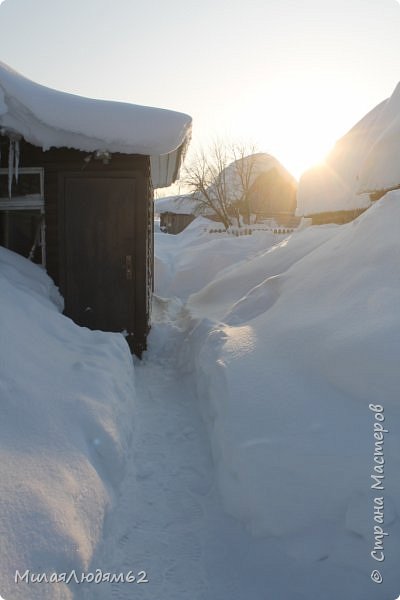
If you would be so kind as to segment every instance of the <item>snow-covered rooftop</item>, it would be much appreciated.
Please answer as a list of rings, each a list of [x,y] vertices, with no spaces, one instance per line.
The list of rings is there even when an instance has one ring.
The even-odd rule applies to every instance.
[[[381,105],[381,109],[377,114],[373,129],[367,141],[367,147],[370,149],[365,158],[362,166],[360,170],[360,192],[369,191],[373,191],[392,188],[400,185],[400,82],[391,96],[386,102]]]
[[[223,176],[226,180],[229,193],[234,197],[238,188],[243,188],[242,180],[246,182],[246,187],[251,187],[255,182],[259,176],[275,169],[285,178],[295,181],[294,177],[290,174],[274,156],[266,153],[255,153],[243,157],[233,162],[226,167],[223,172]]]
[[[366,115],[344,136],[337,142],[323,165],[314,168],[304,173],[299,182],[297,214],[306,215],[324,212],[367,208],[371,204],[369,192],[393,189],[400,185],[400,83],[390,98],[380,103]]]
[[[27,79],[0,61],[0,126],[3,130],[18,132],[29,142],[46,150],[52,147],[67,147],[89,152],[100,150],[130,154],[150,155],[152,162],[152,174],[155,187],[170,185],[178,172],[182,150],[190,140],[191,124],[191,117],[185,114],[169,110],[113,101],[96,100],[54,90]]]
[[[198,212],[199,204],[194,200],[192,195],[176,195],[174,196],[170,196],[158,199],[155,202],[155,212],[160,213],[171,212],[177,214],[195,214]]]

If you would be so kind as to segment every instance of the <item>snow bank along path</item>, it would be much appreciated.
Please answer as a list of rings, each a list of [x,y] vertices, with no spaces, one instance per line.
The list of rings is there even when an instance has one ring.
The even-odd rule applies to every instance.
[[[123,477],[126,452],[130,439],[134,394],[132,359],[122,335],[90,331],[79,327],[60,313],[61,303],[56,289],[42,269],[10,251],[0,248],[0,438],[1,451],[0,472],[0,593],[8,600],[72,600],[74,593],[73,587],[62,584],[14,584],[15,570],[24,573],[28,568],[33,573],[65,572],[70,570],[85,571],[91,562],[93,552],[101,537],[104,516]]]
[[[289,237],[272,250],[256,251],[235,265],[234,240],[210,239],[193,225],[179,236],[174,256],[170,240],[158,237],[157,268],[161,266],[160,295],[188,297],[188,277],[195,292],[184,304],[192,319],[185,344],[180,345],[182,365],[192,364],[198,399],[209,431],[218,482],[225,508],[266,541],[262,554],[264,565],[269,564],[268,539],[284,552],[287,576],[275,587],[272,573],[267,566],[265,584],[273,598],[320,598],[385,599],[399,594],[398,559],[400,552],[400,488],[397,473],[399,446],[400,416],[398,398],[400,383],[398,367],[400,328],[398,309],[400,302],[400,248],[397,240],[400,223],[400,192],[390,192],[357,220],[344,226],[314,227]],[[383,403],[392,432],[385,442],[384,526],[388,529],[382,586],[371,583],[370,574],[378,566],[370,554],[374,547],[374,491],[371,487],[374,462],[373,416],[368,404]],[[195,247],[197,260],[191,272],[186,261]],[[306,581],[295,570],[300,565]],[[208,269],[211,281],[203,282]]]

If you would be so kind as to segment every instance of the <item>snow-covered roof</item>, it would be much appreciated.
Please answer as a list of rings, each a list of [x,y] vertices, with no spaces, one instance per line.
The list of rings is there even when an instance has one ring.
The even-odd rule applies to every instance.
[[[367,139],[367,145],[370,149],[365,158],[359,175],[360,183],[360,192],[373,191],[392,188],[400,185],[400,82],[391,96],[382,106],[382,108],[377,115],[373,130],[369,139]]]
[[[158,199],[155,202],[155,212],[160,213],[164,213],[169,212],[177,214],[195,214],[198,212],[198,208],[199,204],[194,200],[192,195],[176,195],[174,196],[170,196]]]
[[[14,131],[20,134],[29,142],[46,150],[52,147],[67,147],[90,152],[100,150],[130,154],[150,155],[151,159],[153,184],[156,188],[170,185],[176,177],[179,170],[182,153],[190,139],[191,125],[191,117],[185,114],[169,110],[143,106],[114,101],[96,100],[54,90],[27,79],[0,61],[0,127],[6,131]]]
[[[228,191],[234,199],[238,192],[238,190],[242,190],[241,177],[247,178],[246,187],[250,188],[253,185],[260,175],[267,173],[275,168],[281,175],[289,180],[295,181],[294,177],[289,173],[275,157],[266,153],[256,153],[238,159],[227,166],[223,171],[222,176],[225,178]]]
[[[275,157],[265,153],[254,153],[249,155],[241,157],[227,165],[221,172],[215,182],[208,187],[208,193],[212,196],[219,197],[218,188],[220,184],[229,203],[234,204],[241,200],[244,192],[251,190],[252,186],[260,176],[274,170],[283,178],[294,183],[295,179],[281,164]]]
[[[350,210],[369,207],[371,203],[369,192],[391,189],[400,185],[400,83],[390,98],[380,103],[365,116],[344,136],[337,142],[323,165],[314,168],[304,173],[300,180],[298,190],[298,202],[296,214],[305,215],[334,211]]]

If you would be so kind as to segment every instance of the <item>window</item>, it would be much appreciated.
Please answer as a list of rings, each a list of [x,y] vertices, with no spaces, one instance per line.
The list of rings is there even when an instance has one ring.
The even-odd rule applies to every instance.
[[[0,169],[0,244],[26,257],[35,262],[45,266],[45,232],[44,209],[43,168],[20,168],[17,181],[14,173],[12,178],[11,199],[9,195],[9,173],[7,169]]]

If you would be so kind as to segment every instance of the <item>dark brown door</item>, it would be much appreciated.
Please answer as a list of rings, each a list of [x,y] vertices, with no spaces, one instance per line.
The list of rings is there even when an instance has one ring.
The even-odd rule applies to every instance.
[[[133,178],[91,176],[63,176],[62,226],[63,230],[62,243],[63,279],[62,286],[65,298],[65,313],[80,325],[107,331],[125,331],[130,334],[134,331],[135,312],[134,299],[135,271],[134,241],[136,184]]]

